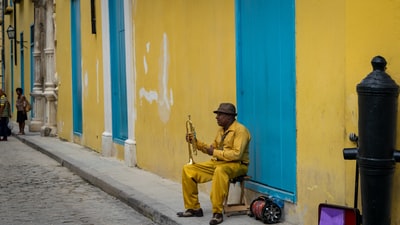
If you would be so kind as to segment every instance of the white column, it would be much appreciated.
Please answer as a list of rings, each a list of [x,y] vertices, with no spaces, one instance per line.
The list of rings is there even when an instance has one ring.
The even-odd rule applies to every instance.
[[[103,52],[103,66],[104,100],[104,125],[105,129],[102,134],[102,155],[108,157],[112,156],[113,145],[112,136],[112,124],[111,95],[110,60],[110,49],[109,26],[109,21],[108,0],[101,0],[102,22],[102,32],[103,40],[102,38]]]
[[[46,71],[45,84],[44,95],[46,100],[45,104],[45,123],[41,130],[41,134],[47,136],[47,135],[54,136],[57,134],[57,124],[56,117],[57,111],[55,101],[57,100],[57,96],[55,90],[56,86],[55,81],[55,76],[54,45],[54,5],[53,0],[47,0],[46,5],[46,48],[44,49],[45,55]],[[50,131],[50,133],[47,132]]]
[[[128,120],[128,138],[125,142],[124,149],[124,157],[125,165],[130,166],[128,167],[136,166],[137,162],[136,157],[136,148],[135,131],[136,111],[135,96],[136,92],[135,79],[135,71],[134,67],[135,63],[134,48],[134,41],[133,37],[134,31],[134,26],[132,14],[132,0],[124,0],[124,13],[125,35],[126,63],[125,61],[126,69],[127,100]]]
[[[29,125],[29,131],[35,132],[39,132],[44,123],[45,99],[43,95],[43,78],[42,74],[46,71],[43,67],[43,60],[44,55],[42,51],[44,44],[45,39],[43,31],[42,33],[43,28],[39,26],[34,26],[34,50],[33,54],[34,62],[34,80],[33,89],[31,94],[34,99],[33,108],[33,116]],[[44,6],[43,1],[35,1],[34,4],[35,16],[34,18],[35,24],[42,24],[44,21],[44,15],[45,10]]]

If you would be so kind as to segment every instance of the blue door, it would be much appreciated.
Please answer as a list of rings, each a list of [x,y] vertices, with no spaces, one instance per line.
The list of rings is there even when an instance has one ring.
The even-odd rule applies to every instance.
[[[73,118],[73,130],[74,134],[78,135],[82,135],[82,85],[81,62],[81,28],[80,21],[81,23],[80,12],[80,0],[71,0],[71,40],[72,74],[72,96]]]
[[[237,98],[239,115],[238,119],[248,126],[252,136],[249,173],[252,177],[252,182],[248,183],[248,188],[293,202],[296,202],[296,137],[295,92],[295,11],[294,0],[236,0],[237,64]]]
[[[10,66],[11,72],[10,70],[11,76],[11,88],[9,89],[13,90],[11,92],[11,107],[14,111],[14,100],[15,92],[13,91],[14,89],[14,65],[18,65],[16,63],[16,54],[14,57],[14,41],[12,39],[10,42]],[[15,55],[17,50],[18,49],[15,49]]]
[[[125,41],[124,14],[123,0],[114,1],[116,0],[109,0],[109,10],[110,32],[110,50],[111,72],[111,77],[112,121],[113,139],[116,143],[123,144],[128,137],[128,125],[126,80]]]
[[[20,34],[20,54],[21,58],[20,69],[20,86],[25,92],[25,82],[24,77],[25,79],[25,73],[24,68],[25,68],[24,45],[24,36],[22,31]]]

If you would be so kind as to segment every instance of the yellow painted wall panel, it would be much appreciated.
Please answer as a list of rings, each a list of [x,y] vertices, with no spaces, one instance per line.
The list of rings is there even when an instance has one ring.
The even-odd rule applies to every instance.
[[[21,65],[22,67],[21,61],[22,59],[21,48],[23,48],[24,74],[23,75],[24,79],[23,84],[24,82],[24,94],[29,98],[30,91],[31,87],[30,80],[30,72],[31,74],[30,64],[33,63],[30,59],[30,44],[31,26],[34,22],[34,12],[33,3],[29,2],[22,2],[16,5],[16,10],[15,10],[17,18],[16,22],[18,24],[16,32],[16,37],[19,42],[21,39],[21,32],[24,37],[24,43],[17,43],[17,60],[18,62],[16,66],[14,63],[14,82],[13,95],[16,97],[15,89],[22,86],[21,75]],[[16,112],[15,117],[16,119]]]
[[[135,68],[136,73],[137,117],[136,126],[137,154],[138,166],[179,181],[182,167],[188,160],[187,144],[184,139],[186,131],[185,122],[190,114],[197,130],[198,138],[207,142],[211,142],[218,127],[215,120],[215,116],[212,112],[223,101],[235,102],[236,96],[235,64],[234,1],[230,0],[216,1],[211,0],[201,1],[192,0],[188,1],[178,0],[168,1],[141,0],[135,1],[133,12]],[[210,157],[200,153],[194,160],[205,160]]]
[[[95,1],[96,11],[96,34],[92,34],[91,21],[91,8],[90,1],[81,1],[81,21],[82,49],[82,75],[83,121],[83,130],[82,139],[84,145],[97,151],[101,151],[101,141],[102,133],[104,130],[104,102],[103,67],[102,38],[100,0]]]
[[[55,52],[57,61],[56,66],[56,73],[57,73],[59,82],[58,87],[59,88],[58,95],[57,123],[58,135],[61,139],[71,141],[73,140],[72,105],[72,73],[71,50],[71,30],[70,17],[71,13],[70,8],[70,1],[57,1],[56,8],[56,21],[57,25],[56,34],[57,43]]]
[[[70,1],[57,3],[57,20],[57,24],[64,29],[57,29],[57,55],[60,60],[57,63],[57,71],[60,81],[59,101],[63,104],[59,104],[58,115],[58,122],[59,136],[64,139],[76,142],[97,151],[101,151],[101,136],[104,129],[104,98],[102,50],[101,19],[100,1],[95,1],[96,9],[96,34],[92,34],[91,27],[91,14],[90,1],[81,1],[80,9],[81,25],[81,54],[82,60],[81,64],[82,68],[82,112],[83,130],[82,135],[78,138],[73,138],[72,97],[72,79],[70,19],[70,10],[65,10],[70,8]]]
[[[13,101],[15,105],[16,97],[17,96],[15,90],[18,87],[22,87],[22,83],[24,83],[24,93],[29,99],[31,86],[30,81],[30,75],[31,71],[30,66],[30,36],[31,32],[30,27],[34,22],[33,3],[29,2],[22,2],[13,6],[13,13],[4,16],[4,21],[3,21],[5,33],[4,32],[5,69],[4,73],[5,84],[4,88],[7,94],[9,101]],[[18,42],[14,46],[14,42],[9,39],[6,31],[10,24],[15,30],[15,37]],[[12,120],[16,120],[16,110],[14,106],[13,111]],[[21,32],[24,37],[24,43],[21,42]],[[14,20],[14,14],[16,14],[16,20]],[[21,74],[23,76],[23,82],[21,79]],[[11,58],[11,53],[13,53],[13,58]],[[22,64],[22,60],[25,62]],[[22,74],[22,70],[25,74]],[[21,68],[23,65],[23,70]],[[20,53],[23,52],[23,55]]]
[[[400,2],[386,0],[377,2],[356,0],[358,1],[350,1],[346,2],[347,9],[346,16],[347,20],[346,27],[347,32],[346,39],[347,52],[346,53],[346,72],[349,85],[347,88],[348,93],[347,98],[347,113],[351,118],[354,113],[357,119],[358,108],[357,104],[349,104],[357,101],[356,85],[367,75],[372,71],[370,60],[377,55],[381,55],[387,59],[387,72],[395,80],[397,84],[400,84],[400,57],[399,53],[400,45],[400,32],[397,28],[400,24],[400,17],[399,13],[400,7]],[[394,177],[394,181],[392,201],[392,224],[400,224],[400,215],[397,213],[400,208],[400,193],[396,190],[400,190],[399,165],[396,165],[397,168]],[[352,127],[357,131],[357,123],[355,123],[349,118],[347,126]],[[397,141],[396,148],[400,150],[400,133],[397,129]],[[399,121],[399,114],[396,121]],[[399,122],[397,122],[397,127],[399,127]]]
[[[345,94],[344,86],[346,81],[345,77],[345,1],[309,1],[296,1],[296,62],[297,92],[296,101],[297,117],[297,190],[298,202],[295,211],[291,216],[293,221],[299,224],[316,224],[318,204],[324,202],[340,204],[352,204],[352,198],[346,198],[345,188],[346,174],[352,172],[346,170],[346,164],[342,156],[342,151],[346,137],[344,116]]]
[[[317,217],[317,208],[319,203],[325,202],[353,207],[354,191],[355,161],[347,161],[343,159],[342,151],[344,147],[356,147],[348,138],[350,133],[358,133],[358,99],[356,91],[356,86],[372,69],[370,62],[373,56],[382,55],[388,60],[388,73],[399,83],[400,60],[398,52],[400,35],[398,30],[394,29],[400,22],[398,11],[400,7],[400,2],[396,1],[322,1],[296,1],[296,28],[297,106],[297,140],[298,204],[292,212],[291,219],[299,224],[314,224]],[[392,224],[400,224],[400,217],[394,212],[398,211],[400,196],[396,190],[400,187],[399,173],[397,168],[394,180],[392,216]],[[361,209],[360,197],[358,205]]]
[[[11,42],[8,37],[6,33],[4,35],[4,54],[5,52],[4,58],[5,56],[4,62],[5,68],[3,80],[4,82],[4,86],[3,88],[7,94],[7,96],[11,96],[11,95],[13,91],[11,85],[11,67],[14,67],[14,63],[11,59]],[[4,18],[3,25],[5,29],[7,29],[9,25],[13,24],[13,16],[7,15],[5,15]]]

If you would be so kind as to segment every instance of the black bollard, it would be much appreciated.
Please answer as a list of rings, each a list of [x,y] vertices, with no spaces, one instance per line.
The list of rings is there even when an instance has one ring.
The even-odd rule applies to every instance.
[[[399,87],[391,77],[385,72],[386,68],[386,60],[380,56],[376,56],[371,60],[373,71],[357,85],[359,115],[358,128],[359,134],[357,160],[360,169],[360,173],[362,208],[362,225],[391,225],[391,201],[392,195],[393,177],[395,169],[395,152],[397,113]]]

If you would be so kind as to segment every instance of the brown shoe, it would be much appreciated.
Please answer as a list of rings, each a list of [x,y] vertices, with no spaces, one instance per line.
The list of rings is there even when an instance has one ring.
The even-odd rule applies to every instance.
[[[201,208],[197,209],[188,209],[184,212],[178,212],[177,215],[179,217],[201,217],[203,216],[203,212]]]
[[[213,217],[210,221],[209,224],[211,225],[215,225],[219,224],[223,222],[223,217],[222,213],[215,213],[214,212]]]

